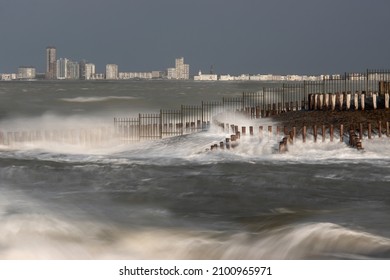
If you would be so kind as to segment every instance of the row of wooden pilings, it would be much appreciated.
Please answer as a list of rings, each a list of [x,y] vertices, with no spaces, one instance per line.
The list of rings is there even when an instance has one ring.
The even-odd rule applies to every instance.
[[[279,102],[280,103],[267,104],[262,106],[263,108],[260,106],[250,107],[246,107],[241,109],[237,109],[236,111],[244,116],[249,118],[252,119],[257,119],[264,118],[277,115],[285,112],[296,111],[304,110],[305,108],[305,101],[301,101],[300,105],[298,101],[294,102],[286,102],[283,104]]]
[[[378,109],[378,104],[385,109],[389,109],[390,103],[390,98],[389,93],[380,94],[376,92],[371,92],[367,93],[363,91],[364,92],[357,92],[353,93],[349,92],[336,93],[316,94],[309,94],[309,110],[325,110],[329,109],[334,110],[351,110],[349,109],[358,110],[365,110],[368,104],[374,110]]]
[[[348,143],[350,146],[359,150],[363,148],[362,142],[363,138],[372,139],[375,132],[375,134],[380,138],[384,135],[390,138],[390,121],[384,122],[379,120],[375,127],[371,122],[354,124],[350,125],[348,132],[343,124],[337,125],[314,125],[310,127],[302,126],[299,130],[295,126],[290,129],[286,126],[282,127],[276,125],[276,138],[283,136],[282,140],[279,143],[279,152],[282,153],[288,151],[288,146],[294,143],[298,137],[299,131],[302,138],[302,142],[305,143],[308,141],[309,130],[311,130],[312,139],[315,143],[320,141],[325,142],[327,134],[329,135],[330,142],[334,142],[337,135],[339,140],[339,141],[343,143],[345,137],[348,137]],[[247,126],[242,126],[240,132],[239,126],[226,124],[220,124],[220,127],[224,129],[225,133],[233,133],[223,141],[211,145],[210,150],[225,149],[235,148],[238,144],[238,140],[242,137],[247,135]],[[263,139],[267,133],[269,138],[274,135],[275,128],[271,125],[267,126],[260,125],[258,128],[258,133],[259,139]],[[255,136],[254,130],[254,126],[249,126],[249,136]]]
[[[16,144],[27,143],[48,142],[52,142],[65,144],[80,145],[99,145],[107,142],[112,139],[112,128],[100,127],[99,128],[79,129],[62,129],[48,130],[40,131],[42,130],[26,131],[11,131],[6,132],[0,131],[0,145],[9,146]]]

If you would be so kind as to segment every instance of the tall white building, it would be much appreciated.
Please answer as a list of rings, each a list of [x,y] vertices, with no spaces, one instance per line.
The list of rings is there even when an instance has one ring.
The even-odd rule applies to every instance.
[[[85,78],[86,80],[95,79],[95,73],[96,75],[95,68],[95,64],[90,63],[86,63],[85,66]]]
[[[56,61],[56,78],[59,79],[66,79],[67,77],[67,69],[68,59],[64,58],[61,58]]]
[[[79,79],[80,74],[80,70],[79,63],[74,61],[68,61],[67,66],[67,76],[66,74],[67,79],[73,79],[71,80],[78,79]]]
[[[106,67],[106,79],[110,80],[114,80],[118,79],[119,75],[118,69],[118,65],[114,64],[107,64]]]
[[[181,58],[177,58],[175,61],[175,68],[168,68],[167,71],[167,78],[169,79],[188,80],[189,78],[189,66],[188,64],[184,64],[184,59],[182,56]]]
[[[56,77],[56,48],[51,46],[50,46],[46,48],[46,79],[55,79]]]
[[[184,64],[184,59],[182,56],[181,58],[177,58],[175,61],[176,75],[176,79],[185,80],[189,79],[189,66],[188,64]]]

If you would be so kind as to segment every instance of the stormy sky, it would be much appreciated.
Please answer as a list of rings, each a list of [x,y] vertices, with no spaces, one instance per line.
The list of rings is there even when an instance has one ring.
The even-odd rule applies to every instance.
[[[38,72],[45,72],[45,48],[50,45],[57,46],[57,56],[77,60],[83,59],[96,64],[98,72],[102,72],[107,63],[117,63],[120,71],[142,71],[163,70],[174,65],[174,58],[183,56],[190,67],[191,75],[200,71],[209,72],[211,64],[218,74],[262,73],[293,74],[341,73],[345,71],[363,71],[367,68],[390,68],[390,0],[198,0],[0,0],[0,72],[16,72],[18,66],[27,65],[35,66]]]

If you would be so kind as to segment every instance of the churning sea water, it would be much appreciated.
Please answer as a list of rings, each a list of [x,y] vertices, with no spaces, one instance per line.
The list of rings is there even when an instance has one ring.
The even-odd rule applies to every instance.
[[[285,155],[274,153],[279,139],[271,137],[262,139],[243,137],[237,149],[205,152],[210,143],[224,138],[225,134],[212,127],[210,131],[163,139],[151,142],[123,143],[113,140],[99,146],[46,142],[22,143],[0,146],[0,259],[377,259],[390,258],[390,139],[378,138],[364,142],[364,152],[351,149],[341,142],[309,143],[296,143]],[[225,96],[240,96],[242,91],[258,91],[265,84],[253,83],[217,83],[158,81],[98,82],[0,82],[0,131],[14,131],[87,127],[95,124],[111,126],[115,117],[135,116],[144,112],[157,112],[162,108],[179,108],[181,104],[197,105],[203,100],[219,100]],[[259,121],[266,124],[272,121],[264,119]]]

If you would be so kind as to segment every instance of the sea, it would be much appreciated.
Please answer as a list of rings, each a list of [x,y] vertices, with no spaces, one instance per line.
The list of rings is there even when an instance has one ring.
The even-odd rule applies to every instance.
[[[308,260],[313,259],[390,259],[390,140],[386,137],[363,140],[364,151],[359,151],[340,141],[296,142],[284,155],[276,152],[280,139],[272,134],[264,138],[243,136],[235,149],[207,151],[210,144],[226,137],[226,133],[212,126],[208,131],[150,141],[136,142],[122,142],[113,137],[98,145],[57,141],[29,141],[0,145],[0,259],[9,260],[138,259],[211,260],[228,259]],[[162,109],[180,109],[181,105],[198,105],[203,101],[219,101],[224,97],[239,97],[244,92],[254,92],[276,84],[255,82],[150,81],[54,81],[0,82],[0,129],[3,133],[28,130],[77,129],[98,126],[113,127],[115,117],[135,117],[140,113],[157,113]],[[272,124],[272,118],[254,120],[241,119],[237,125],[263,125]]]

